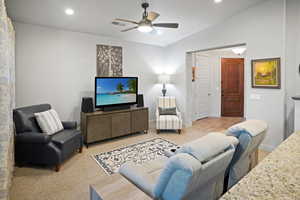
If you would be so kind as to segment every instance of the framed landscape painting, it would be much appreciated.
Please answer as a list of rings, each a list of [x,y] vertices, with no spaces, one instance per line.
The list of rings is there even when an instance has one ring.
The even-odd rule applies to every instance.
[[[281,66],[280,62],[280,58],[270,58],[268,59],[262,59],[252,60],[252,88],[263,88],[276,89],[280,89],[281,87],[281,79],[280,66]]]

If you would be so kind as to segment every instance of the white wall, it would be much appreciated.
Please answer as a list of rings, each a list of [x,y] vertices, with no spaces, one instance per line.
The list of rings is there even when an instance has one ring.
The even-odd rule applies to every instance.
[[[81,100],[82,96],[94,96],[94,78],[96,75],[96,44],[118,45],[123,47],[123,70],[125,76],[139,76],[139,92],[145,94],[145,105],[150,107],[150,120],[154,119],[155,98],[160,94],[160,87],[155,85],[157,78],[156,71],[162,67],[163,49],[159,47],[130,42],[125,42],[114,39],[93,35],[72,32],[19,23],[14,23],[16,30],[16,103],[17,107],[43,103],[49,103],[56,109],[63,120],[79,120]]]
[[[247,55],[245,59],[245,78],[246,82],[245,89],[245,102],[246,106],[245,115],[248,119],[252,118],[264,120],[270,125],[267,136],[262,145],[264,149],[271,150],[283,141],[284,131],[284,110],[285,94],[284,89],[251,89],[251,60],[254,59],[264,58],[281,57],[282,61],[281,69],[282,84],[282,88],[285,88],[285,67],[284,36],[285,0],[269,0],[253,7],[227,20],[220,24],[186,38],[166,48],[167,56],[167,66],[171,66],[175,68],[176,77],[178,77],[176,86],[178,90],[173,93],[179,100],[181,109],[183,110],[186,125],[191,125],[191,94],[191,82],[189,78],[191,75],[191,69],[185,66],[191,64],[186,62],[186,52],[216,47],[245,43],[247,44]],[[260,94],[261,100],[253,100],[248,97],[253,93]]]

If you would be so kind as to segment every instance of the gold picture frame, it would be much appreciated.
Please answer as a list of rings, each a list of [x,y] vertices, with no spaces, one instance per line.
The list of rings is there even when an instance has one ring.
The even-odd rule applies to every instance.
[[[281,87],[281,72],[280,68],[281,66],[281,62],[280,58],[270,58],[266,59],[260,59],[252,60],[251,65],[252,88],[261,88],[276,89],[280,89]]]

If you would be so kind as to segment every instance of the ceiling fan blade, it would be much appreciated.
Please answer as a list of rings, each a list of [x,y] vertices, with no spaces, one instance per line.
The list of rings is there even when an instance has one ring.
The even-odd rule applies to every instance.
[[[121,32],[125,32],[136,29],[139,27],[137,26],[133,27],[127,29],[121,30]]]
[[[179,24],[177,23],[156,23],[152,25],[155,27],[170,28],[178,28],[179,26]]]
[[[139,23],[131,20],[124,19],[116,18],[115,21],[127,22],[128,23],[138,24]]]
[[[157,18],[161,15],[155,12],[149,12],[147,18],[148,20],[153,21],[157,19]]]

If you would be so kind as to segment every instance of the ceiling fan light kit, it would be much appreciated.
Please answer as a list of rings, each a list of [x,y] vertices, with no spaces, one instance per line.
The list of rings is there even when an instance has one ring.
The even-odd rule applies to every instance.
[[[138,31],[145,33],[148,33],[152,31],[153,31],[153,27],[148,25],[140,25],[139,27],[138,25],[138,29],[137,27]]]
[[[144,3],[142,3],[142,7],[144,10],[142,18],[142,20],[138,22],[131,20],[117,18],[117,19],[114,20],[116,21],[134,24],[136,26],[123,30],[121,30],[121,32],[125,32],[136,29],[141,32],[146,33],[152,32],[154,29],[154,27],[165,28],[178,28],[180,24],[176,23],[157,23],[153,24],[152,22],[156,20],[156,19],[161,15],[155,12],[148,12],[147,9],[149,6],[150,5],[146,2]],[[112,23],[116,25],[118,24],[114,23]]]

